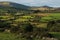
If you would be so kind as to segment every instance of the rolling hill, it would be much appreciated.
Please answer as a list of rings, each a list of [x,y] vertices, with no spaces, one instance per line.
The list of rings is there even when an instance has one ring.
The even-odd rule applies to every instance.
[[[38,10],[44,12],[60,12],[60,8],[57,8],[46,6],[34,7],[27,6],[22,4],[15,3],[13,2],[4,1],[0,2],[0,11],[4,10],[3,11],[3,12],[10,11],[11,11],[11,14],[13,10],[15,13],[19,10],[19,11],[24,10],[26,12],[30,12]]]
[[[12,2],[2,1],[4,2],[0,2],[0,7],[13,7],[17,9],[28,9],[30,7],[25,5],[24,5]]]

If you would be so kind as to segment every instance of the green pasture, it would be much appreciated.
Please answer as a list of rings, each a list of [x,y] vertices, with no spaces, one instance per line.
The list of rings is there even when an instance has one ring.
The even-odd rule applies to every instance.
[[[60,39],[60,32],[50,32],[50,34],[51,34],[56,38]]]

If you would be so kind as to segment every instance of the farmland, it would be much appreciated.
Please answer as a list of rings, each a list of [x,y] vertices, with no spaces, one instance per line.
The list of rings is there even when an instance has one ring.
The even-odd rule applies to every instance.
[[[0,16],[0,20],[4,20],[7,21],[8,24],[10,22],[10,23],[13,22],[13,24],[11,24],[13,29],[13,26],[18,26],[19,22],[21,27],[21,23],[24,23],[23,25],[27,22],[31,23],[34,26],[38,28],[43,28],[44,29],[44,28],[47,28],[47,25],[49,21],[53,20],[56,21],[56,20],[60,20],[60,13],[38,13],[36,14],[36,13],[35,14],[23,15],[23,16],[15,16],[15,15],[13,16],[12,15],[9,15],[9,16]],[[21,40],[24,40],[25,38],[24,39],[19,37],[21,37],[14,34],[14,33],[12,34],[12,33],[9,33],[8,32],[7,33],[6,32],[5,33],[3,32],[3,33],[0,32],[0,37],[2,37],[0,38],[1,40],[20,40],[21,39]],[[51,33],[56,38],[60,39],[60,31],[58,30],[59,32],[56,31],[54,32],[55,29],[51,30],[52,32]],[[55,26],[57,25],[58,26],[57,24]],[[16,30],[14,29],[14,30]],[[1,24],[1,23],[0,24]],[[60,28],[60,27],[59,27]],[[54,32],[54,33],[53,32]],[[43,33],[42,34],[43,34]]]
[[[60,8],[48,7],[49,6],[38,7],[34,8],[36,7],[31,7],[19,4],[10,2],[1,2],[0,5],[0,40],[48,40],[46,39],[51,40],[53,39],[54,40],[58,39],[56,40],[60,40]],[[5,3],[7,4],[4,4]]]

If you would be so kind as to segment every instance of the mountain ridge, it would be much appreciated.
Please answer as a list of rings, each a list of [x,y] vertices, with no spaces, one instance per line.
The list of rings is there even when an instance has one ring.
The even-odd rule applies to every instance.
[[[27,9],[31,7],[24,5],[13,2],[2,1],[1,3],[0,1],[0,6],[4,6],[13,7],[21,9]]]

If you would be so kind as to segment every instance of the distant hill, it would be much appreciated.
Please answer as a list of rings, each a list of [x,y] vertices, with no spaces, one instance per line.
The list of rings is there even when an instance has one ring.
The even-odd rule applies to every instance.
[[[41,12],[45,12],[43,13],[47,12],[51,13],[50,12],[52,13],[53,11],[54,13],[59,12],[60,14],[60,7],[55,7],[45,6],[41,6],[39,7],[31,7],[31,10],[35,10],[36,11],[37,10]]]
[[[17,15],[24,13],[24,14],[30,12],[29,8],[31,7],[24,5],[12,2],[5,1],[1,1],[3,2],[0,2],[0,15],[6,15],[6,12],[8,16],[10,14],[15,15],[16,13],[20,13]]]
[[[31,13],[37,10],[39,10],[40,13],[40,11],[43,12],[60,12],[60,8],[58,8],[46,6],[34,7],[36,6],[32,7],[28,6],[16,3],[13,2],[4,1],[0,2],[0,12],[6,13],[6,12],[10,13],[9,12],[13,13],[17,13],[18,10],[19,12],[23,10],[24,10],[25,13]]]
[[[43,10],[54,9],[53,7],[45,6],[41,6],[39,7],[31,7],[31,10]]]
[[[20,9],[28,9],[30,7],[25,5],[24,5],[12,2],[2,1],[4,2],[0,2],[0,7],[12,7]]]

